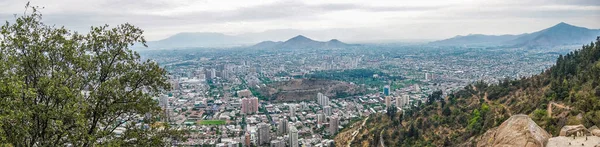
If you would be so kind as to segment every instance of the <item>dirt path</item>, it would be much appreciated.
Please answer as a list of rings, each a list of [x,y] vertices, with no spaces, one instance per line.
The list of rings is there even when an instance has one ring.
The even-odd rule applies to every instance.
[[[486,92],[483,99],[484,99],[484,100],[488,105],[492,106],[493,102],[488,99],[488,93]],[[512,111],[505,105],[501,103],[499,104],[508,112],[509,116],[512,116]]]
[[[360,127],[358,127],[360,128],[356,130],[352,133],[352,137],[349,141],[348,140],[347,147],[351,147],[350,146],[355,138],[366,123],[366,121],[369,119],[369,115],[362,123]]]
[[[384,141],[383,138],[383,134],[385,130],[384,128],[380,133],[380,140],[379,138],[381,147],[385,147]]]
[[[556,103],[552,101],[550,102],[549,103],[547,107],[547,112],[549,117],[552,117],[552,106],[553,106],[564,109],[570,110],[572,109],[568,106],[566,106],[562,104]]]

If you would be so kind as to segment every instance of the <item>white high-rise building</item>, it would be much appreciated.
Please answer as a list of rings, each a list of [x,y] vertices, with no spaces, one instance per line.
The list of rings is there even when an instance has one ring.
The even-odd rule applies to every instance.
[[[326,120],[325,121],[326,118],[324,114],[320,113],[318,114],[317,115],[317,124],[320,128],[320,124],[321,126]]]
[[[284,117],[280,118],[280,119],[278,123],[277,135],[281,136],[285,136],[283,135],[287,134],[288,130],[288,119]]]
[[[298,130],[294,127],[290,127],[288,135],[288,140],[289,138],[288,144],[289,142],[289,147],[299,147],[298,142]]]
[[[321,107],[328,106],[330,101],[329,102],[329,98],[323,94],[322,93],[318,93],[317,96],[317,102]]]
[[[295,117],[296,113],[295,115],[297,109],[295,104],[289,104],[291,105],[287,105],[289,106],[290,116],[291,117]]]
[[[331,106],[326,106],[324,107],[323,108],[323,112],[325,115],[326,116],[331,116],[332,114],[332,110]]]

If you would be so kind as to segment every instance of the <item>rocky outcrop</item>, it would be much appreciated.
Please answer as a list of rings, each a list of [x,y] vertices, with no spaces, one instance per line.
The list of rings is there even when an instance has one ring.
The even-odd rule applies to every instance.
[[[488,130],[477,143],[477,147],[487,147],[491,146],[496,147],[512,146],[517,147],[541,147],[546,146],[547,142],[551,135],[544,130],[535,123],[529,116],[525,115],[513,115],[498,127],[493,129]]]
[[[566,125],[568,126],[564,126],[560,131],[559,137],[560,136],[585,136],[589,134],[590,134],[588,130],[585,126],[581,125]]]
[[[592,126],[593,127],[590,127],[589,131],[592,133],[590,134],[596,136],[600,137],[600,129],[596,126]]]

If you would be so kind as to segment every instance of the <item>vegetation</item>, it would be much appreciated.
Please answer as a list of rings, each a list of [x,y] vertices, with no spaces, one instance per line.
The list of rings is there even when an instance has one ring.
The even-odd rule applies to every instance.
[[[477,82],[469,85],[464,88],[445,97],[441,97],[441,92],[433,92],[425,103],[399,114],[393,115],[389,113],[385,115],[379,114],[372,116],[373,121],[368,123],[365,130],[361,132],[362,136],[355,139],[353,144],[379,144],[379,137],[383,138],[384,143],[389,146],[468,146],[472,143],[477,141],[478,137],[491,128],[498,126],[512,114],[529,114],[536,123],[551,134],[558,135],[560,128],[567,124],[582,124],[588,127],[600,124],[600,73],[600,36],[596,42],[589,45],[584,45],[581,49],[557,58],[556,65],[535,76],[513,80],[505,79],[496,84],[490,85],[483,82]],[[548,111],[548,105],[556,106]],[[394,121],[401,121],[399,124]],[[583,118],[575,117],[579,115]]]
[[[199,121],[199,124],[202,125],[225,125],[226,123],[226,121],[224,120],[203,120]]]
[[[12,23],[6,22],[0,29],[0,131],[0,146],[142,146],[166,146],[176,139],[181,139],[184,132],[172,130],[167,124],[157,123],[163,111],[152,98],[164,90],[170,89],[165,70],[161,69],[156,63],[149,61],[140,61],[139,55],[128,48],[136,43],[145,44],[141,29],[129,24],[123,24],[110,29],[108,25],[93,27],[86,35],[71,31],[63,27],[58,28],[41,22],[42,17],[37,8],[26,5],[27,13],[19,17]],[[114,130],[121,126],[127,130],[118,136]]]
[[[401,80],[404,78],[399,76],[394,76],[383,73],[383,72],[370,69],[350,69],[348,70],[342,70],[320,71],[316,72],[306,76],[309,78],[323,79],[343,81],[348,82],[352,82],[356,84],[363,84],[367,85],[371,87],[380,87],[386,84],[386,81],[393,80]],[[374,75],[379,75],[375,78]]]

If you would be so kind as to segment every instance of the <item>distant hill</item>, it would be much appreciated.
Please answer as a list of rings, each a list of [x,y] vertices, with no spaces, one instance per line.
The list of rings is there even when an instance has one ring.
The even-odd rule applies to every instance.
[[[489,45],[494,46],[503,45],[506,43],[505,42],[513,40],[523,35],[491,35],[475,34],[471,34],[469,35],[463,36],[459,35],[455,37],[447,39],[432,42],[429,44],[434,45],[448,46],[459,45],[471,46],[478,45]]]
[[[187,32],[185,33],[179,33],[162,40],[147,42],[149,48],[159,49],[170,48],[177,48],[198,47],[222,47],[239,45],[245,42],[249,42],[243,38],[221,34],[222,33],[191,33]]]
[[[299,35],[294,37],[283,42],[263,41],[251,47],[253,48],[274,49],[301,49],[314,48],[312,49],[321,48],[343,48],[347,47],[356,46],[356,45],[347,44],[335,39],[325,42],[317,41],[313,40],[302,35]]]
[[[430,45],[447,46],[498,46],[521,47],[534,48],[559,46],[564,45],[575,45],[588,44],[594,40],[589,39],[599,35],[600,35],[600,30],[596,29],[591,29],[575,26],[563,22],[543,30],[531,33],[527,33],[516,35],[491,35],[473,34],[465,36],[457,36],[452,38],[431,42]]]

